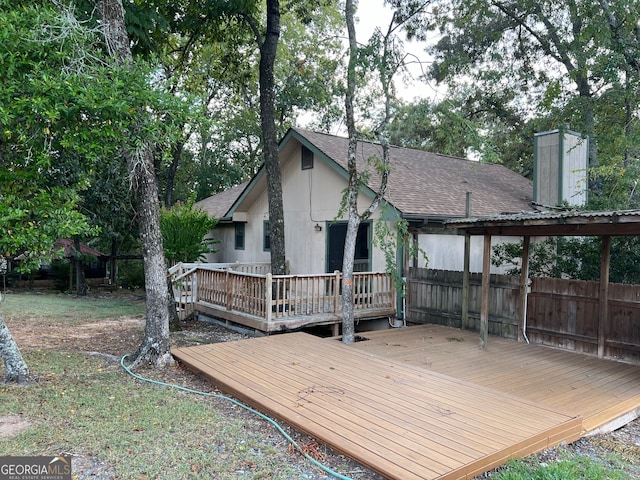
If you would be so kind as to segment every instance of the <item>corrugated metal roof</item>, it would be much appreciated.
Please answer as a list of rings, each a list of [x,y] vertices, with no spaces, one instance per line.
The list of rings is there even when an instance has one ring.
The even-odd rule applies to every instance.
[[[464,218],[450,219],[444,223],[456,226],[462,224],[473,224],[499,222],[521,222],[537,220],[552,220],[585,219],[603,217],[612,219],[622,217],[637,217],[640,221],[640,210],[612,210],[608,211],[531,211],[516,213],[502,214]]]
[[[516,214],[506,214],[472,218],[451,219],[445,222],[445,228],[472,235],[542,236],[640,236],[640,210],[615,210],[613,211],[563,211],[523,212]]]

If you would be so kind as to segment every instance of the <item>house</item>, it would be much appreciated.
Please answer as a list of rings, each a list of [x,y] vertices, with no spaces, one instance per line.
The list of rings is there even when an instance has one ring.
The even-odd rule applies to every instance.
[[[59,253],[52,259],[41,261],[39,269],[31,273],[27,279],[23,279],[22,274],[18,274],[15,286],[26,288],[36,287],[41,288],[64,288],[68,281],[68,289],[72,291],[75,277],[74,271],[80,266],[82,270],[85,283],[95,285],[101,285],[106,281],[108,256],[94,248],[83,243],[78,244],[79,250],[77,250],[73,239],[62,238],[57,240],[54,244],[53,250]],[[17,266],[26,258],[26,254],[20,254],[6,264],[7,271],[3,274],[0,270],[0,275],[6,275]]]
[[[443,222],[449,219],[465,217],[467,192],[471,192],[473,216],[531,210],[533,186],[531,181],[501,165],[487,164],[460,158],[392,146],[390,150],[390,172],[384,200],[372,218],[361,225],[356,246],[355,271],[385,271],[385,254],[373,243],[375,223],[382,219],[393,222],[399,219],[407,220],[428,260],[429,268],[462,270],[464,237],[442,233]],[[344,191],[347,185],[347,138],[292,127],[280,142],[280,154],[285,225],[286,256],[291,274],[323,273],[341,270],[347,216],[338,216]],[[221,241],[218,252],[209,255],[208,262],[269,262],[269,227],[266,172],[263,166],[250,181],[198,202],[198,206],[220,220],[211,236]],[[363,187],[359,200],[361,212],[368,205],[379,183],[379,176],[368,159],[382,156],[381,145],[361,140],[358,144],[357,154],[359,171],[369,171],[368,187]],[[471,259],[471,271],[481,271],[482,239],[473,239]],[[426,259],[419,258],[416,266],[425,267]],[[493,241],[497,243],[505,240],[497,237]]]

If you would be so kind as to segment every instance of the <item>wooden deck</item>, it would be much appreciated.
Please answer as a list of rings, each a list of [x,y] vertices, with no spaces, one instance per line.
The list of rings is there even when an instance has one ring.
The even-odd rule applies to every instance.
[[[291,314],[286,316],[274,317],[268,320],[251,314],[227,309],[218,305],[203,301],[193,303],[193,310],[204,316],[225,321],[229,324],[236,325],[268,334],[288,332],[315,326],[331,326],[335,336],[339,333],[339,328],[342,324],[343,316],[341,308],[334,312],[326,312],[303,314]],[[376,319],[395,316],[395,307],[386,308],[371,308],[355,310],[354,317],[356,321]]]
[[[172,354],[189,368],[209,379],[223,391],[293,426],[391,479],[469,479],[495,467],[512,457],[523,456],[566,441],[575,441],[583,432],[582,418],[577,413],[531,401],[507,392],[435,371],[434,364],[445,363],[434,359],[429,350],[435,345],[478,351],[475,340],[462,340],[463,332],[442,327],[411,327],[363,334],[370,340],[346,346],[335,339],[323,339],[303,333],[294,333],[216,344],[176,349]],[[442,349],[443,355],[452,364],[467,361]],[[550,386],[537,386],[545,390],[553,389],[554,381],[550,376],[543,376]],[[488,350],[482,353],[489,356],[498,345],[492,338]],[[536,351],[534,361],[543,362],[542,352]],[[480,360],[466,364],[471,368]],[[566,368],[572,368],[573,364],[567,361]],[[553,358],[557,351],[549,350]],[[511,341],[517,347],[526,347]]]
[[[262,264],[180,264],[170,268],[170,274],[179,315],[182,320],[194,312],[269,334],[290,331],[318,325],[332,325],[334,334],[338,333],[342,318],[341,271],[329,274],[297,275],[272,275],[262,271],[267,267]],[[396,293],[391,276],[383,272],[356,272],[353,277],[354,293],[354,317],[358,320],[364,320],[396,316]]]
[[[498,337],[490,337],[486,351],[477,348],[479,337],[475,332],[434,325],[425,325],[393,330],[367,332],[363,334],[369,340],[353,345],[357,350],[442,374],[503,392],[575,416],[581,416],[583,420],[583,434],[615,429],[637,417],[640,412],[640,366],[538,345],[521,343]]]

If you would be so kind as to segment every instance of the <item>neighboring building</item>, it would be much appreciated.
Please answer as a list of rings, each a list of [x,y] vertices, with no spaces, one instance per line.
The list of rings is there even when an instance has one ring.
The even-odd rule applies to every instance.
[[[465,217],[467,191],[472,193],[472,215],[481,216],[502,213],[514,213],[531,210],[533,186],[531,181],[501,165],[480,163],[470,160],[405,148],[390,147],[390,172],[385,199],[371,220],[361,225],[356,248],[356,271],[385,271],[385,260],[382,251],[373,244],[374,224],[381,219],[393,222],[401,218],[406,219],[428,258],[428,267],[440,269],[462,270],[464,237],[442,234],[442,222],[447,219]],[[341,269],[347,215],[337,217],[348,179],[347,166],[348,139],[292,127],[280,143],[285,229],[286,256],[291,274],[323,273]],[[218,252],[207,257],[209,262],[269,262],[269,220],[265,169],[264,165],[251,181],[203,200],[195,204],[220,220],[211,236],[221,241]],[[368,186],[362,189],[359,201],[362,209],[368,205],[379,183],[379,176],[368,159],[383,156],[380,144],[361,141],[358,145],[359,172],[370,171]],[[481,271],[482,239],[473,238],[470,271]],[[425,260],[421,257],[415,266],[425,267]],[[398,261],[400,269],[410,261]],[[506,240],[495,237],[494,243]]]

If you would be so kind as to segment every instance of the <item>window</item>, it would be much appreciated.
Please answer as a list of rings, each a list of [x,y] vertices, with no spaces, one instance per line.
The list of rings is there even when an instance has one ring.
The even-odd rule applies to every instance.
[[[263,250],[266,251],[270,251],[270,225],[268,220],[265,220],[263,224]]]
[[[245,250],[245,223],[235,223],[235,250]]]
[[[328,226],[327,272],[332,272],[336,270],[342,270],[345,244],[345,239],[347,231],[347,222],[338,222],[332,222]],[[371,248],[370,237],[371,221],[366,221],[359,224],[354,255],[354,272],[370,271],[371,261]]]
[[[301,149],[302,153],[301,160],[301,169],[305,170],[306,169],[312,169],[313,167],[313,152],[308,148],[303,145]]]

